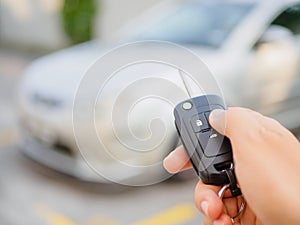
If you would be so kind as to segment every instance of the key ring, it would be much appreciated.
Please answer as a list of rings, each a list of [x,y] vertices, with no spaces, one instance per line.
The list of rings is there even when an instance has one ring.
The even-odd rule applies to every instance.
[[[232,217],[231,218],[232,223],[235,224],[235,221],[241,217],[246,205],[246,202],[243,196],[244,195],[241,195],[242,199],[242,201],[241,205],[237,214]],[[225,193],[229,188],[230,190],[230,184],[227,184],[223,186],[218,193],[219,198],[222,200],[223,200],[223,198],[225,194]],[[225,213],[227,213],[226,207],[225,209]]]

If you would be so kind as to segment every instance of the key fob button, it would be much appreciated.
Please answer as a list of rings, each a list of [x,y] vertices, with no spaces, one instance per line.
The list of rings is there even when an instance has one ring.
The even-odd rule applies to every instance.
[[[210,129],[209,131],[203,132],[198,133],[196,134],[199,141],[199,143],[202,149],[203,153],[205,153],[205,150],[207,146],[211,132]]]
[[[209,115],[212,113],[210,112],[206,112],[204,113],[207,120],[208,122],[209,120]]]
[[[199,141],[200,144],[204,153],[207,157],[215,157],[229,152],[231,148],[229,147],[231,147],[229,139],[223,136],[214,130],[212,129],[209,131],[197,134]]]
[[[195,133],[197,133],[203,131],[204,131],[210,128],[208,124],[208,122],[203,113],[196,115],[192,117],[191,122],[192,127]]]

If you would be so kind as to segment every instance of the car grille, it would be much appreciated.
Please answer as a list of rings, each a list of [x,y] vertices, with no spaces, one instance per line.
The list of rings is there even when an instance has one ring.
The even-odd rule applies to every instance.
[[[64,102],[60,99],[56,98],[52,96],[47,95],[35,92],[30,95],[30,99],[31,103],[37,106],[42,106],[47,108],[56,109],[62,108],[64,106]]]
[[[51,142],[45,140],[36,134],[37,132],[32,130],[27,124],[24,120],[20,120],[20,126],[22,134],[26,136],[29,136],[33,141],[37,142],[42,145],[47,147],[52,150],[69,156],[74,156],[74,151],[69,145],[65,143],[61,140],[56,139]]]

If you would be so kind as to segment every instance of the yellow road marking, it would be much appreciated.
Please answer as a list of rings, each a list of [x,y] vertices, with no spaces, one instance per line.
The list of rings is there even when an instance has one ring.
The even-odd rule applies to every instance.
[[[14,129],[9,129],[1,130],[0,128],[0,147],[2,147],[14,144],[14,142],[15,144],[18,138],[18,132]]]
[[[78,225],[72,221],[64,216],[59,214],[53,214],[48,218],[51,225]]]
[[[138,222],[131,225],[176,225],[185,223],[194,219],[197,215],[196,208],[195,210],[194,204],[190,203],[185,203],[181,204],[166,210],[162,212],[147,219]]]
[[[184,203],[161,212],[148,218],[131,225],[176,225],[183,224],[190,221],[197,216],[197,213],[193,203]],[[60,213],[54,212],[45,206],[43,205],[37,205],[37,210],[44,219],[46,219],[49,225],[80,225],[75,222]],[[88,221],[85,225],[120,225],[120,223],[116,221],[105,218],[99,217],[95,217]]]
[[[111,219],[103,217],[95,217],[91,219],[86,223],[84,224],[88,225],[122,225],[117,221],[115,221]]]
[[[51,210],[45,206],[41,204],[39,205],[37,205],[37,210],[43,218],[47,221],[49,225],[79,225],[73,221],[65,216],[59,213],[55,212]],[[120,225],[120,223],[116,221],[112,220],[108,218],[98,216],[89,220],[89,221],[83,224],[88,225]]]
[[[38,211],[44,219],[46,219],[49,224],[52,225],[78,225],[78,224],[74,222],[70,219],[66,217],[65,216],[58,213],[52,211],[45,206],[43,205],[38,205],[37,208]]]

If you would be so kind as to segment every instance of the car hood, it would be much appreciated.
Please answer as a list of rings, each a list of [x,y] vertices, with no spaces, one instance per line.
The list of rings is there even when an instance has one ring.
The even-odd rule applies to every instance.
[[[76,90],[85,72],[91,63],[95,61],[96,58],[103,54],[104,48],[92,48],[96,44],[90,43],[83,44],[42,57],[33,62],[27,69],[23,77],[22,88],[23,92],[29,94],[42,93],[45,95],[58,96],[65,99],[68,98],[74,94],[74,90]]]
[[[41,58],[35,61],[29,66],[24,75],[22,86],[23,93],[27,95],[34,95],[37,93],[54,98],[64,99],[64,101],[71,102],[73,100],[81,80],[88,69],[94,62],[115,46],[103,45],[95,41],[86,43],[64,50],[57,52]],[[219,53],[219,51],[214,51],[210,49],[202,48],[191,48],[186,46],[199,56],[200,59],[207,65],[214,75],[217,75],[216,79],[220,79],[218,75],[219,73],[213,70],[213,69],[217,68],[222,70],[220,65],[222,65],[222,57]],[[159,49],[158,51],[163,51],[163,49]]]

